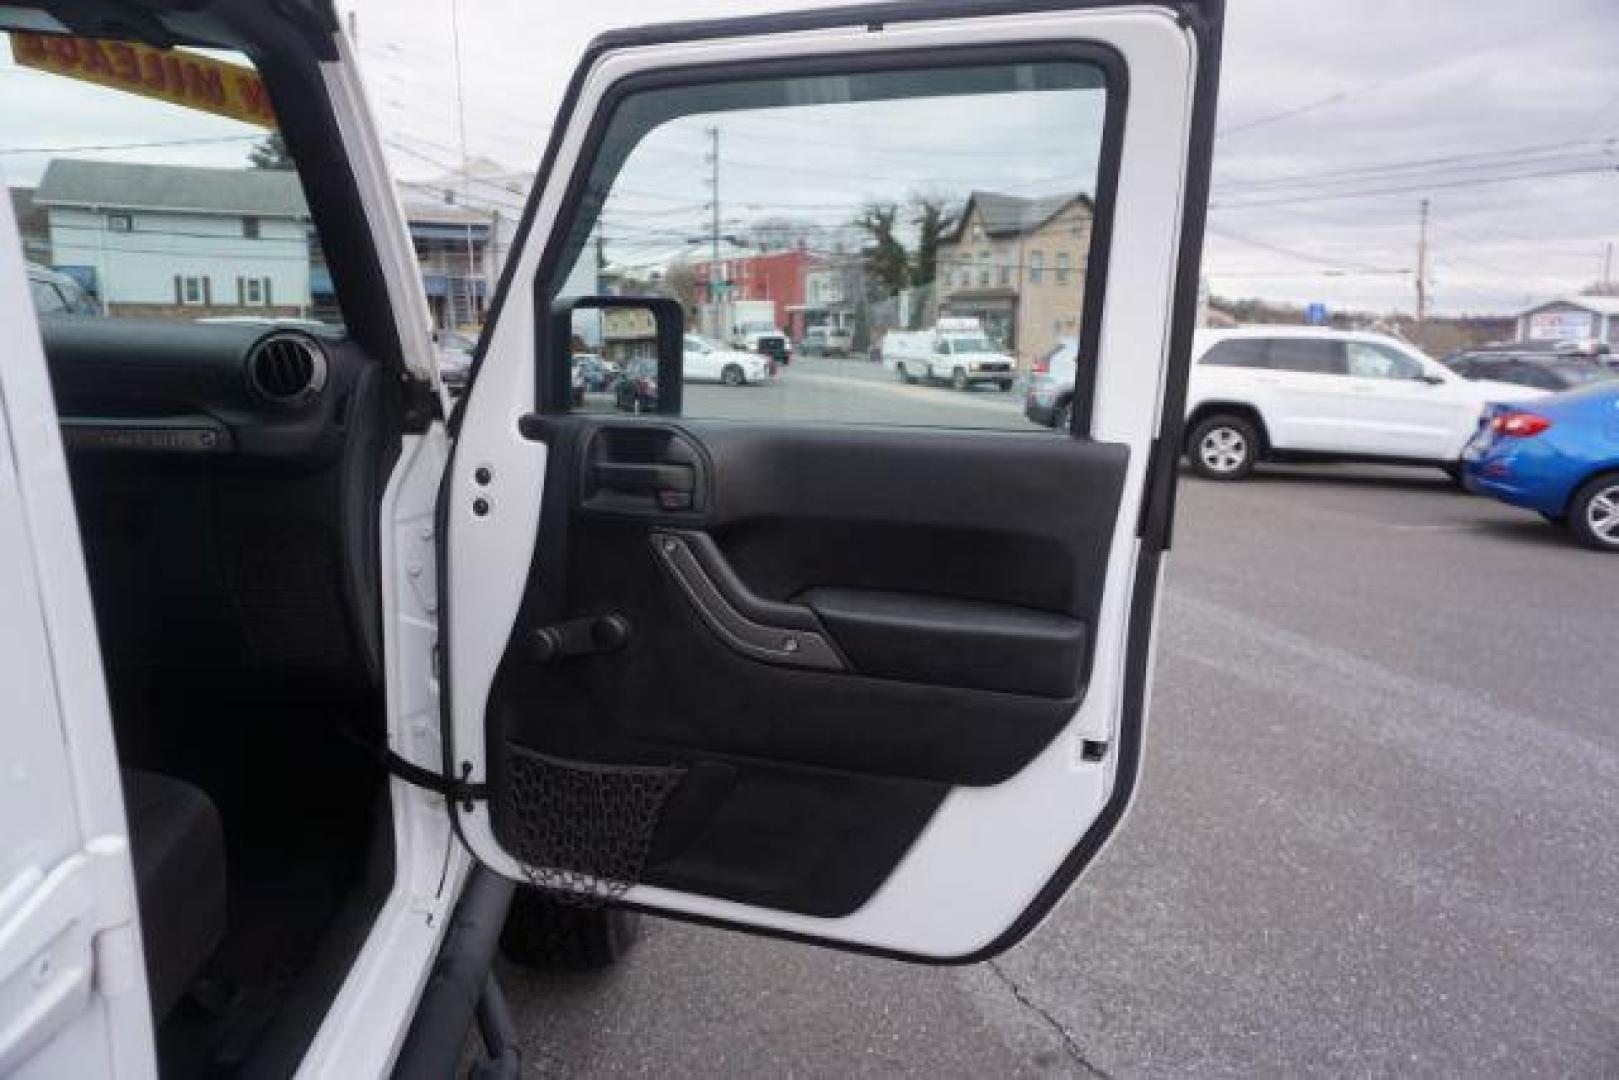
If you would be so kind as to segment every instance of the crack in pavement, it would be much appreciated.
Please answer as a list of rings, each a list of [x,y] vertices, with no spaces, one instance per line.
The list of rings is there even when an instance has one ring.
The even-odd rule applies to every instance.
[[[985,964],[1023,1008],[1036,1016],[1060,1038],[1069,1057],[1090,1075],[1106,1080],[1112,1080],[1110,1074],[1088,1060],[1083,1049],[1068,1028],[1047,1009],[1038,1003],[993,959]]]

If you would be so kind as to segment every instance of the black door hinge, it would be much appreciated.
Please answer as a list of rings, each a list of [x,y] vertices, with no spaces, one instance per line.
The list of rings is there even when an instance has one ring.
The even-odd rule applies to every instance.
[[[1154,439],[1150,447],[1136,532],[1148,548],[1157,551],[1167,551],[1172,544],[1175,486],[1180,455],[1175,444],[1161,436]]]
[[[460,803],[465,811],[473,811],[475,802],[488,800],[488,784],[474,783],[469,780],[472,769],[470,761],[461,764],[461,777],[457,778],[438,773],[409,761],[391,750],[382,755],[383,766],[393,776],[409,784],[440,794],[450,801]]]

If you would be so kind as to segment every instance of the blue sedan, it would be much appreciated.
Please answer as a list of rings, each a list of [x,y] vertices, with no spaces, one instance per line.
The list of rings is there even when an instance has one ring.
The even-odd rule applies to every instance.
[[[1604,382],[1530,401],[1486,406],[1479,428],[1463,452],[1463,478],[1468,490],[1542,513],[1546,518],[1565,522],[1577,538],[1589,546],[1619,554],[1619,382]]]

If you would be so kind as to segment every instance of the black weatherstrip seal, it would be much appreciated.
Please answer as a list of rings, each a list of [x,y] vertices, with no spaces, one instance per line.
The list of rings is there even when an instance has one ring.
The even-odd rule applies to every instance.
[[[1197,43],[1196,95],[1190,134],[1166,389],[1157,441],[1150,456],[1128,625],[1124,696],[1114,754],[1117,779],[1107,804],[1049,881],[1003,933],[976,951],[956,957],[932,957],[631,904],[618,905],[668,918],[881,957],[940,966],[972,964],[990,959],[1016,944],[1044,919],[1118,826],[1134,794],[1142,749],[1159,571],[1170,536],[1192,334],[1195,329],[1202,246],[1212,160],[1225,0],[1159,0],[1158,7],[1172,12]],[[862,26],[876,32],[886,24],[1018,14],[1138,7],[1129,0],[927,0],[906,0],[739,19],[668,24],[606,34],[592,41],[568,86],[518,229],[515,252],[528,244],[537,208],[578,105],[585,80],[601,55],[619,49],[733,37]],[[453,451],[437,510],[440,596],[445,582],[447,497],[455,464]],[[495,327],[513,283],[518,258],[505,265],[485,327]],[[452,762],[451,689],[446,680],[440,697],[444,760]],[[487,329],[475,353],[465,398],[470,396],[489,339]],[[449,604],[440,605],[440,642],[448,645]],[[452,435],[465,411],[459,407],[451,419]],[[460,836],[460,822],[452,810],[452,822]]]

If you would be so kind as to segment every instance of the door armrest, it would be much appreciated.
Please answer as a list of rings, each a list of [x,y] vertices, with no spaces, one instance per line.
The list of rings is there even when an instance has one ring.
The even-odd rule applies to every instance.
[[[814,587],[794,598],[814,612],[856,672],[906,681],[1059,698],[1077,697],[1088,634],[1084,622],[1063,614],[983,601],[845,587]]]

